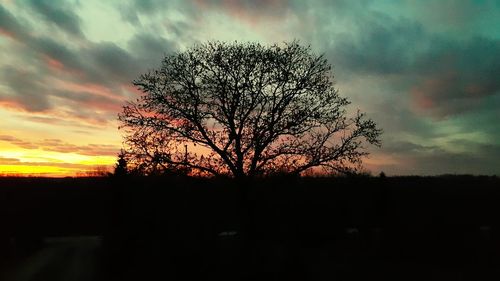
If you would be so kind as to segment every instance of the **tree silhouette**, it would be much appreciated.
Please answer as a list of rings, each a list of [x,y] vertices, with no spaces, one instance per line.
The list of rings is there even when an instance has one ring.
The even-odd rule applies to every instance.
[[[331,67],[323,55],[315,55],[309,47],[304,47],[295,41],[281,45],[264,46],[257,43],[233,43],[211,42],[194,46],[183,52],[167,55],[163,60],[160,68],[142,75],[133,82],[144,94],[136,101],[127,103],[119,117],[121,129],[125,130],[125,144],[130,160],[129,164],[146,174],[183,167],[200,174],[225,175],[240,178],[281,172],[298,174],[314,167],[320,167],[337,172],[351,172],[360,165],[362,157],[368,154],[363,144],[380,145],[379,137],[381,133],[374,122],[359,111],[351,117],[347,117],[346,106],[351,102],[340,96],[334,87]],[[189,145],[189,151],[185,150],[185,145]]]
[[[124,152],[123,148],[118,155],[118,158],[114,168],[114,175],[117,176],[124,176],[128,174],[129,173],[128,168],[128,167],[125,150]]]

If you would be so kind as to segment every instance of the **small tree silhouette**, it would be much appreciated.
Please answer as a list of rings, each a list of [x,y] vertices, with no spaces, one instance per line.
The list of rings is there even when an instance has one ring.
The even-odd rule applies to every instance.
[[[124,176],[128,174],[129,173],[128,168],[125,151],[122,149],[118,155],[118,159],[114,169],[114,176]]]
[[[347,99],[339,96],[333,85],[331,67],[323,55],[314,55],[309,47],[304,47],[295,42],[266,47],[256,43],[233,43],[211,42],[194,46],[185,51],[166,56],[160,68],[142,75],[134,83],[144,94],[134,102],[129,102],[118,117],[125,132],[125,143],[131,166],[147,174],[184,167],[201,174],[226,175],[240,178],[284,172],[298,174],[314,167],[321,167],[331,171],[344,173],[351,172],[360,166],[361,158],[369,153],[364,148],[364,143],[380,145],[379,137],[381,133],[374,122],[358,111],[354,116],[348,118],[345,107],[350,103]],[[185,149],[186,143],[198,147],[187,153]]]

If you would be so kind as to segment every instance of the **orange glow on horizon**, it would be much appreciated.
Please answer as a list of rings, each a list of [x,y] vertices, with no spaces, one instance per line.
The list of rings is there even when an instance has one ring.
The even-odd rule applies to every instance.
[[[98,167],[104,167],[106,171],[112,171],[112,166],[110,165],[89,166],[88,168],[84,169],[67,168],[54,166],[41,166],[19,165],[0,165],[0,177],[5,176],[15,176],[28,177],[32,176],[55,177],[82,177],[90,175],[94,171],[98,170]]]
[[[10,143],[4,146],[0,141],[0,176],[42,176],[47,177],[86,176],[98,170],[112,171],[112,167],[116,161],[115,156],[94,156],[82,155],[74,153],[66,153],[42,150],[38,149],[26,149],[9,147]]]

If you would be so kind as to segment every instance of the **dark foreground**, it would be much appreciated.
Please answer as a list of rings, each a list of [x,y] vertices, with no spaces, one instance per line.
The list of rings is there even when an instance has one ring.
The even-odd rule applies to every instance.
[[[500,274],[500,179],[489,177],[293,179],[280,178],[252,183],[238,184],[228,181],[195,180],[171,177],[158,179],[41,179],[29,178],[0,180],[0,280],[207,280],[261,280],[265,279],[326,280],[499,280]]]

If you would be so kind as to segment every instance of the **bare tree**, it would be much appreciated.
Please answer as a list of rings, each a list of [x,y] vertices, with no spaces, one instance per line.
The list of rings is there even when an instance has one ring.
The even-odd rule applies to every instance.
[[[85,171],[75,173],[77,177],[106,177],[112,174],[109,171],[109,167],[108,167],[104,165],[97,165]]]
[[[381,133],[374,122],[359,111],[349,118],[345,107],[350,103],[347,99],[339,96],[333,85],[331,67],[323,55],[315,55],[309,47],[304,47],[295,41],[281,45],[264,46],[257,43],[233,43],[213,42],[197,45],[183,52],[167,55],[163,60],[160,68],[140,76],[134,83],[144,94],[138,99],[126,105],[119,117],[121,128],[125,130],[125,144],[130,164],[147,174],[169,169],[188,168],[193,172],[212,175],[227,175],[239,178],[283,172],[298,174],[314,167],[322,167],[328,170],[343,173],[350,172],[360,165],[362,157],[368,154],[364,144],[380,145],[379,137]],[[185,144],[190,146],[189,152],[185,150]]]

